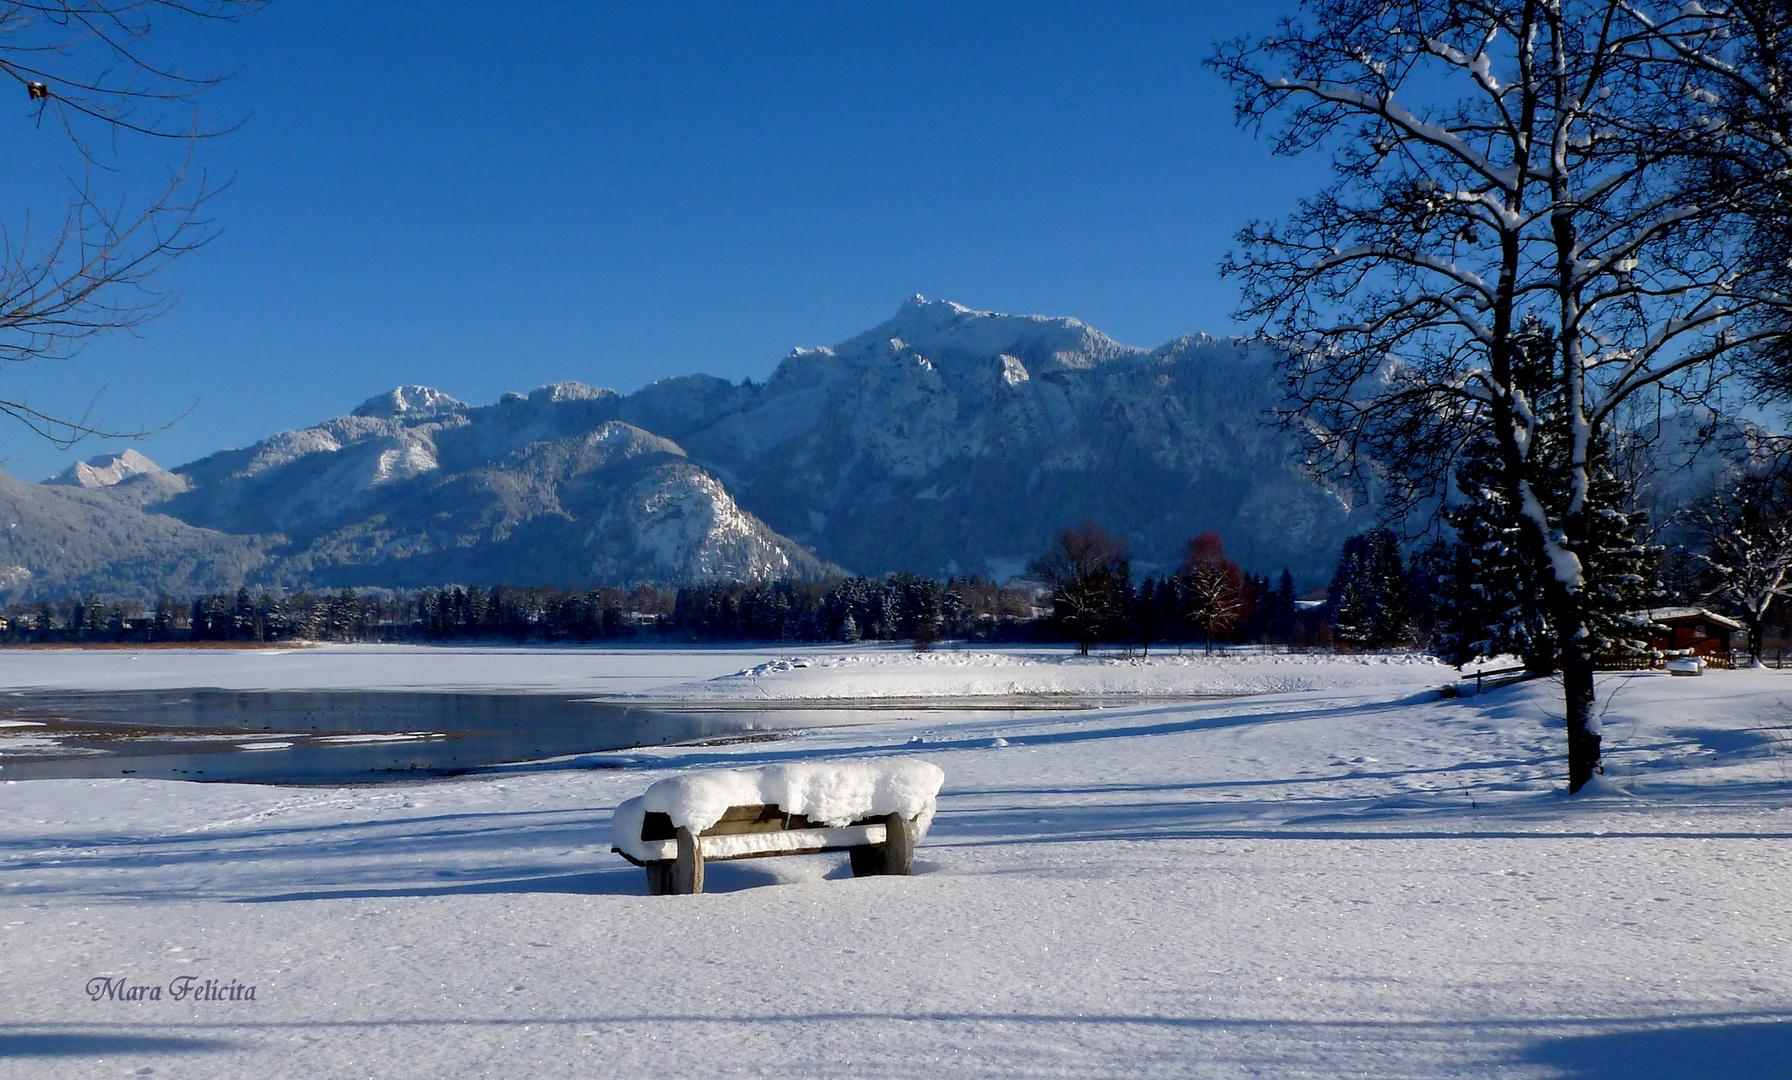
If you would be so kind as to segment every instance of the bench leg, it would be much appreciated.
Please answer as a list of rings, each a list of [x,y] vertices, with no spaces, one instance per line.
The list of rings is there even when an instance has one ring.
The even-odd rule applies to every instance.
[[[885,818],[887,842],[884,846],[884,874],[906,876],[912,873],[916,840],[916,824],[898,814],[892,813]]]
[[[848,852],[854,877],[886,875],[906,876],[912,873],[915,844],[915,824],[899,815],[893,813],[881,819],[886,828],[886,840],[885,844],[850,848]]]
[[[647,862],[645,867],[648,895],[653,896],[666,895],[670,893],[673,864],[668,861]]]
[[[676,831],[677,856],[672,866],[670,876],[670,893],[676,895],[691,895],[703,893],[704,884],[704,862],[700,846],[696,837],[686,827],[679,827]]]

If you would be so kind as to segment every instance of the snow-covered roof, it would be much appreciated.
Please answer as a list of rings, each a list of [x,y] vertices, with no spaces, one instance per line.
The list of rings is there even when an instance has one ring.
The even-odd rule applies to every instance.
[[[1641,614],[1655,622],[1677,621],[1687,619],[1700,619],[1736,632],[1745,628],[1740,622],[1697,606],[1682,606],[1680,607],[1654,608]]]

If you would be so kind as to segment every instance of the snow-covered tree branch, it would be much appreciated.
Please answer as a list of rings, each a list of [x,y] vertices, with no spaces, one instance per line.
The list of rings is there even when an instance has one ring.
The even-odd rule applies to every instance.
[[[1592,707],[1593,663],[1613,634],[1597,614],[1596,563],[1602,558],[1600,473],[1624,403],[1655,385],[1692,400],[1703,396],[1773,332],[1758,319],[1774,302],[1755,287],[1740,190],[1687,180],[1698,164],[1736,153],[1737,134],[1705,95],[1683,92],[1686,53],[1633,3],[1616,0],[1408,0],[1392,3],[1316,0],[1272,36],[1223,45],[1211,62],[1235,87],[1241,124],[1269,128],[1281,153],[1330,152],[1335,180],[1283,222],[1247,225],[1223,270],[1243,285],[1243,314],[1292,347],[1286,417],[1310,437],[1314,470],[1378,493],[1392,518],[1425,518],[1442,504],[1455,466],[1469,447],[1492,457],[1505,502],[1523,523],[1514,539],[1545,594],[1565,685],[1571,790],[1586,783],[1598,763],[1600,735]],[[1524,338],[1545,329],[1552,351],[1541,365],[1527,358]]]

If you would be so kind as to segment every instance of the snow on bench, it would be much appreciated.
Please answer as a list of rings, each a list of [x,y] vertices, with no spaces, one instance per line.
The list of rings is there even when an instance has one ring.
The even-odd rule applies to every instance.
[[[783,764],[752,770],[711,770],[674,776],[651,785],[643,795],[620,804],[613,817],[613,851],[646,870],[650,895],[701,893],[704,862],[815,852],[849,851],[854,876],[910,873],[914,847],[929,829],[944,774],[935,764],[908,758]]]

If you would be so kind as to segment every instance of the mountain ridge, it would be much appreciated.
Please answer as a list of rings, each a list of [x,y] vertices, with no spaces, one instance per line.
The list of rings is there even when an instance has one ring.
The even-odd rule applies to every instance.
[[[250,553],[239,579],[273,587],[511,582],[559,585],[887,572],[1012,576],[1059,531],[1089,518],[1130,541],[1142,573],[1172,569],[1190,537],[1217,530],[1241,564],[1270,573],[1289,566],[1303,582],[1323,580],[1345,535],[1368,521],[1366,508],[1303,474],[1293,434],[1260,422],[1280,398],[1279,351],[1265,342],[1189,335],[1150,350],[1122,344],[1075,318],[1001,314],[914,296],[881,324],[830,347],[792,349],[763,382],[733,382],[701,374],[662,379],[630,394],[564,381],[474,406],[428,386],[406,385],[370,397],[347,414],[163,471],[143,457],[69,469],[54,491],[86,493],[119,507],[112,531],[184,537],[201,546],[229,537]]]

